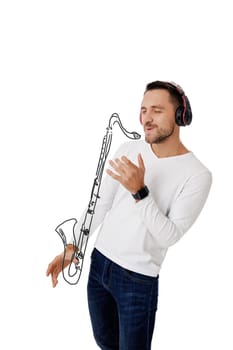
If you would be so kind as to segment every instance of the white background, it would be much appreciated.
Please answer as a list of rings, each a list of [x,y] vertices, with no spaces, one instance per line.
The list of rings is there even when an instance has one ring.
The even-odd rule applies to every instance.
[[[175,81],[183,87],[190,100],[193,111],[193,124],[181,131],[182,140],[213,173],[213,185],[206,206],[195,224],[181,241],[169,250],[160,275],[160,294],[155,331],[152,348],[160,350],[177,349],[181,350],[232,349],[232,256],[232,172],[230,168],[232,160],[232,21],[230,1],[100,1],[62,1],[56,0],[22,1],[1,0],[0,5],[0,123],[1,177],[0,186],[1,216],[0,291],[1,349],[97,349],[93,337],[87,308],[86,285],[90,255],[95,237],[90,238],[82,279],[77,287],[68,286],[61,278],[58,287],[54,289],[45,274],[48,264],[54,256],[62,251],[62,243],[54,229],[60,222],[71,217],[78,219],[88,202],[102,141],[110,115],[114,112],[119,113],[125,128],[143,133],[138,117],[141,100],[146,83],[158,79]],[[116,127],[111,153],[126,139]]]

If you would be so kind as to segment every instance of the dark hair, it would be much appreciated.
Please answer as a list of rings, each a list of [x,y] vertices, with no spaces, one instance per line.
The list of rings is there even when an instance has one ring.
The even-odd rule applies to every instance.
[[[172,83],[161,81],[155,81],[150,83],[149,83],[146,85],[146,89],[144,93],[144,94],[148,91],[158,89],[164,89],[168,91],[170,95],[170,99],[176,109],[178,106],[183,105],[183,100],[181,94],[176,87],[171,84]]]

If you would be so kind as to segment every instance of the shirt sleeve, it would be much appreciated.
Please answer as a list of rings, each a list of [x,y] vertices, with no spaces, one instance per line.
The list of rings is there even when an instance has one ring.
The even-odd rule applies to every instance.
[[[188,230],[193,224],[199,215],[207,199],[212,183],[212,175],[210,171],[207,170],[191,177],[185,184],[172,205],[167,215],[164,215],[160,210],[156,202],[150,193],[147,197],[135,204],[135,209],[147,228],[147,229],[153,236],[156,240],[159,246],[166,249],[176,243]]]

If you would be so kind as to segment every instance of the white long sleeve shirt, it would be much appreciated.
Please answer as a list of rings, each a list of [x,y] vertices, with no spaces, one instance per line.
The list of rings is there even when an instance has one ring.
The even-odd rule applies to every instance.
[[[164,158],[158,158],[152,150],[150,145],[144,140],[125,142],[116,152],[115,157],[126,156],[138,166],[138,154],[141,153],[145,166],[145,183],[149,190],[149,195],[141,201],[136,202],[129,191],[124,188],[119,182],[106,175],[101,185],[100,192],[100,198],[97,203],[91,229],[90,235],[101,225],[95,244],[96,248],[107,257],[116,263],[129,270],[155,277],[159,272],[163,261],[169,247],[177,242],[188,230],[195,221],[200,213],[208,196],[212,181],[211,172],[190,152],[182,155]],[[84,217],[84,213],[75,229],[77,240]]]

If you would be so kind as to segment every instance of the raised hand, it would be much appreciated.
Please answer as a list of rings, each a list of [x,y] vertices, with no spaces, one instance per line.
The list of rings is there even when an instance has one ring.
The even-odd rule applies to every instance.
[[[116,173],[109,169],[105,171],[114,179],[118,181],[129,191],[133,194],[145,186],[144,182],[145,168],[142,156],[139,153],[138,158],[138,165],[136,165],[132,162],[126,157],[122,155],[121,159],[117,158],[113,161],[114,160],[110,160],[109,163],[111,166],[116,172]]]

